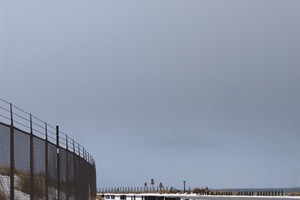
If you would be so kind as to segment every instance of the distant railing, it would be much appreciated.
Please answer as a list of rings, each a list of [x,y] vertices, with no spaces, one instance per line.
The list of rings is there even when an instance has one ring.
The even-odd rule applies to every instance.
[[[97,191],[99,193],[155,193],[166,192],[170,192],[171,188],[167,187],[132,187],[109,187],[105,188],[98,188]]]
[[[187,191],[181,190],[179,190],[172,187],[109,187],[105,188],[98,188],[97,193],[98,191],[98,195],[103,194],[141,194],[154,193],[167,194],[165,193],[171,194],[169,193],[176,194],[191,194],[204,195],[225,196],[269,196],[267,197],[274,196],[284,196],[285,194],[283,190],[275,190],[277,189],[270,190],[266,190],[262,189],[258,190],[251,190],[243,191],[241,188],[239,191],[235,190],[214,190],[202,189],[196,188],[192,190],[190,187]]]
[[[78,143],[60,130],[58,126],[52,126],[18,107],[4,100],[0,99],[0,193],[0,199],[47,199],[86,199],[96,197],[96,175],[95,162],[92,156]],[[3,180],[10,176],[9,181]],[[9,194],[6,193],[9,186]]]

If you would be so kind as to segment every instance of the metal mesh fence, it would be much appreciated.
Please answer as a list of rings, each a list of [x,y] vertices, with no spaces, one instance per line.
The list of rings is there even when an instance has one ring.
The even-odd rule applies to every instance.
[[[50,198],[51,199],[57,195],[56,192],[58,188],[57,181],[57,156],[56,151],[57,153],[56,146],[52,144],[49,144],[48,147],[48,174],[48,181],[47,179],[48,185],[48,195]]]
[[[14,129],[14,165],[15,163],[14,170],[12,167],[12,169],[14,173],[14,187],[18,190],[16,191],[21,191],[26,194],[30,194],[31,187],[30,172],[30,138],[29,134],[27,134],[17,129]],[[18,193],[15,197],[23,196],[24,195]]]
[[[0,99],[0,200],[16,199],[41,200],[75,200],[96,199],[96,176],[95,163],[91,155],[86,152],[84,148],[66,135],[60,131],[58,127],[53,127],[17,107],[5,101]]]
[[[0,161],[2,168],[9,168],[10,162],[10,138],[9,134],[0,134]],[[10,127],[6,125],[7,126],[3,125],[5,126],[0,126],[0,132],[2,133],[6,132],[10,132]]]
[[[9,178],[10,172],[10,138],[8,134],[1,134],[2,133],[6,132],[10,132],[10,127],[8,126],[0,126],[0,170],[0,200],[5,199],[6,195],[10,193],[9,187],[4,183],[8,183],[10,180],[10,176]]]
[[[41,138],[34,137],[33,140],[33,175],[34,173],[33,180],[33,185],[34,191],[33,189],[33,194],[36,199],[42,199],[46,194],[46,187],[45,180],[46,182],[45,175],[46,170],[45,165],[45,140],[39,139]]]
[[[69,152],[66,153],[68,153],[67,164],[68,162],[67,173],[68,178],[69,190],[68,188],[69,199],[75,199],[75,190],[74,169],[74,158],[73,160],[74,156],[73,153]]]

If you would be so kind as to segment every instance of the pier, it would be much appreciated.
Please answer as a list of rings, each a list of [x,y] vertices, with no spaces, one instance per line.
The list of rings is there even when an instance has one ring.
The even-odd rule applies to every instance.
[[[130,193],[98,193],[97,195],[98,199],[107,200],[276,200],[283,200],[296,199],[300,199],[300,197],[286,196],[249,196],[229,195],[208,195],[186,194],[169,194],[165,193],[161,194],[157,193],[142,193],[138,194]]]

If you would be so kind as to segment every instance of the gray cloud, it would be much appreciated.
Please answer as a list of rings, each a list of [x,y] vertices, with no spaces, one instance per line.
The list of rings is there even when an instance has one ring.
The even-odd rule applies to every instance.
[[[94,156],[97,162],[99,187],[125,185],[139,186],[153,176],[172,186],[180,186],[183,179],[187,180],[192,187],[204,184],[213,187],[280,187],[299,186],[299,174],[292,179],[290,174],[298,169],[299,133],[298,127],[299,55],[298,46],[299,6],[297,1],[252,0],[246,1],[150,1],[124,1],[120,2],[102,1],[81,2],[77,1],[2,1],[1,51],[2,55],[0,74],[1,97],[53,124],[58,124],[67,133],[81,141]]]

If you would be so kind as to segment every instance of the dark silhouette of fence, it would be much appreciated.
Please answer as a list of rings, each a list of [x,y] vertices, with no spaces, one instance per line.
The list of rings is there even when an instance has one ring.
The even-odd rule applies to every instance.
[[[0,99],[0,199],[24,199],[35,200],[40,199],[51,200],[55,199],[60,200],[84,200],[96,198],[96,172],[94,159],[83,147],[65,134],[59,130],[58,126],[54,127],[6,101]]]

